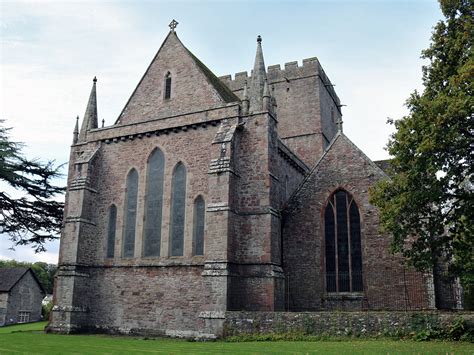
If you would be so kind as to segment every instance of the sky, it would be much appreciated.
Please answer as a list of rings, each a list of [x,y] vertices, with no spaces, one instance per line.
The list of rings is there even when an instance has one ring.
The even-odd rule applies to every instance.
[[[5,126],[12,127],[11,140],[25,143],[24,153],[27,157],[55,161],[59,164],[67,162],[76,115],[83,117],[93,78],[97,75],[98,108],[99,120],[104,119],[106,127],[114,122],[169,31],[168,23],[175,18],[179,23],[176,31],[182,42],[218,76],[252,70],[257,36],[261,35],[266,66],[298,60],[301,66],[302,59],[317,56],[343,104],[344,133],[373,160],[389,158],[384,148],[394,128],[386,124],[388,117],[397,119],[407,114],[404,102],[415,89],[422,91],[421,66],[426,63],[420,57],[421,51],[428,47],[433,26],[443,17],[435,0],[391,1],[376,0],[354,1],[277,1],[236,0],[230,1],[185,0],[169,1],[86,1],[0,1],[0,119],[6,119]],[[8,238],[0,235],[0,259],[56,263],[59,242],[46,244],[47,252],[38,254],[28,247],[16,247],[13,252]],[[9,189],[0,182],[0,189]],[[63,178],[57,184],[66,184]]]

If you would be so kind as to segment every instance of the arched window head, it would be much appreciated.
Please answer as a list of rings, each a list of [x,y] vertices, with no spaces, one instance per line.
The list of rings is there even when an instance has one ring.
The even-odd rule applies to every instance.
[[[193,231],[194,255],[204,255],[204,241],[205,219],[205,202],[202,196],[198,196],[194,202],[194,210],[193,227]]]
[[[171,73],[169,72],[168,71],[165,77],[165,91],[164,98],[166,99],[170,99],[171,97],[171,82],[172,84]]]
[[[163,192],[164,176],[164,167],[165,161],[164,156],[161,150],[157,148],[153,151],[148,160],[147,172],[146,191],[145,217],[144,230],[144,237],[143,256],[160,256],[161,233],[162,221]]]
[[[174,169],[172,179],[171,211],[170,220],[170,252],[171,256],[182,256],[184,247],[184,234],[185,218],[186,196],[186,168],[182,163],[178,163]]]
[[[138,185],[138,172],[133,168],[129,173],[127,177],[125,200],[125,209],[124,214],[125,218],[124,222],[123,245],[122,251],[123,257],[134,257],[135,236],[137,209]]]
[[[113,204],[109,207],[108,214],[108,219],[107,240],[107,258],[113,258],[114,256],[115,242],[116,228],[117,210],[116,206]]]
[[[359,210],[356,203],[350,194],[343,190],[338,190],[333,193],[328,201],[324,214],[325,238],[325,256],[326,278],[326,291],[331,293],[338,292],[360,292],[363,290],[362,277],[362,265],[360,219]]]

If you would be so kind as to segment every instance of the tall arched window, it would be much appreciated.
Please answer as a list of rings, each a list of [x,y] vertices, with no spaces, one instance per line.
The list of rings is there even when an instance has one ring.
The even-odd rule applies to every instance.
[[[202,196],[198,196],[194,202],[194,207],[193,230],[194,252],[194,255],[204,255],[204,239],[205,217],[205,204],[204,200]]]
[[[107,240],[107,258],[113,258],[114,256],[115,240],[116,231],[116,227],[117,209],[115,205],[111,205],[109,208],[108,215],[108,219]]]
[[[325,255],[326,277],[326,292],[359,292],[363,291],[362,276],[361,235],[360,230],[360,217],[358,208],[356,203],[350,194],[343,190],[337,190],[330,198],[325,209],[324,217],[325,223]]]
[[[126,189],[125,208],[125,221],[124,226],[123,249],[123,257],[133,257],[134,255],[135,236],[136,222],[137,208],[138,186],[138,174],[136,170],[132,169],[129,173],[127,177]]]
[[[171,97],[171,84],[172,80],[171,78],[171,74],[172,73],[168,72],[165,77],[165,91],[164,98],[166,99],[170,99]]]
[[[172,180],[171,210],[170,223],[170,252],[171,256],[183,256],[184,234],[185,216],[186,194],[186,168],[182,163],[178,163],[175,168],[173,173]]]
[[[160,253],[162,218],[163,194],[164,170],[164,156],[160,149],[156,149],[150,156],[148,163],[146,189],[145,224],[144,222],[144,237],[143,256],[159,256]]]

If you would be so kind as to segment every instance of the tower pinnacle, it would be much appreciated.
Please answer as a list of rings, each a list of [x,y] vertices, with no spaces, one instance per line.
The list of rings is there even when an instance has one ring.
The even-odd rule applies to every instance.
[[[254,67],[251,79],[249,94],[250,106],[250,112],[262,111],[263,92],[266,78],[266,72],[263,54],[261,43],[262,41],[260,34],[257,38],[257,48],[255,60]]]
[[[76,117],[75,127],[73,133],[73,144],[76,144],[78,142],[79,130],[79,116]]]
[[[96,88],[97,79],[98,78],[94,77],[93,84],[88,102],[83,120],[79,134],[79,141],[85,141],[87,136],[87,132],[90,130],[98,127],[97,103]]]

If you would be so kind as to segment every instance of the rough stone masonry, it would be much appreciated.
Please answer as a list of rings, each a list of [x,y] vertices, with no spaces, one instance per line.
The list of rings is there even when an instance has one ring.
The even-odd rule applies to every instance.
[[[52,314],[48,331],[64,333],[93,331],[97,332],[210,337],[222,336],[227,311],[278,311],[383,310],[434,309],[437,303],[432,275],[416,273],[404,267],[401,259],[388,253],[388,237],[379,233],[377,210],[368,201],[368,188],[387,175],[349,140],[342,130],[341,103],[317,58],[304,59],[301,66],[294,62],[266,67],[259,36],[253,71],[217,78],[177,37],[175,23],[114,124],[104,127],[98,126],[96,85],[95,77],[81,128],[77,121],[71,147],[66,204]]]

